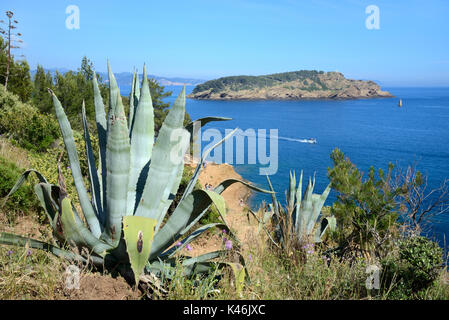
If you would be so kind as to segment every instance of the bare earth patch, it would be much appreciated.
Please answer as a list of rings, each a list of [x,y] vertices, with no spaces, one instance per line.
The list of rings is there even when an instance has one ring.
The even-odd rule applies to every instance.
[[[226,221],[242,243],[245,246],[253,234],[257,233],[257,225],[255,225],[253,219],[249,222],[245,211],[246,203],[252,192],[245,186],[239,183],[235,183],[224,191],[222,195],[226,201],[226,206],[227,210]],[[242,180],[242,177],[234,170],[233,166],[226,164],[221,164],[209,163],[202,169],[198,180],[204,189],[207,182],[214,188],[224,180],[232,178]],[[212,251],[218,250],[223,248],[222,239],[217,235],[209,234],[195,241],[192,251],[189,252],[189,255],[196,256]],[[244,202],[240,203],[240,198]]]
[[[135,291],[128,285],[124,279],[120,277],[114,278],[110,276],[97,273],[86,273],[81,276],[79,288],[70,290],[66,289],[64,293],[67,299],[74,300],[132,300],[139,299],[141,295],[139,291]]]

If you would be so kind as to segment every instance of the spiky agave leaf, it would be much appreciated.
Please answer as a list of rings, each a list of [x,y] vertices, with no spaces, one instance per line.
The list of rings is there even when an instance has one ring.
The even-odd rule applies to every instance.
[[[106,197],[107,219],[104,234],[103,232],[104,239],[115,247],[117,246],[120,239],[122,218],[126,214],[127,206],[127,196],[129,176],[130,158],[130,147],[127,124],[123,106],[119,92],[117,90],[116,105],[115,111],[111,115],[111,121],[107,138],[106,165],[107,169],[106,178]]]
[[[128,127],[129,126],[130,137],[131,139],[134,124],[136,117],[136,109],[138,106],[139,101],[141,93],[140,94],[139,81],[139,74],[136,70],[135,77],[134,75],[133,80],[132,89],[130,97],[130,104],[129,123]],[[146,73],[144,72],[145,73],[144,77],[146,77]],[[144,68],[145,70],[145,66],[144,64]]]
[[[189,224],[209,208],[212,202],[216,205],[220,213],[224,215],[225,213],[225,207],[224,200],[219,194],[212,195],[211,193],[204,190],[194,190],[191,194],[181,201],[175,210],[168,219],[164,225],[156,234],[150,258],[150,260],[154,259],[175,242],[184,234],[183,232]]]
[[[90,229],[93,235],[98,239],[101,234],[101,227],[94,208],[91,203],[86,189],[84,183],[77,152],[72,130],[69,122],[60,102],[54,93],[50,89],[49,91],[52,96],[57,118],[66,148],[76,189],[79,197],[81,207]]]
[[[140,275],[144,269],[150,255],[151,248],[153,241],[157,220],[138,216],[123,216],[123,233],[130,262],[135,278],[136,285],[138,285]]]
[[[56,256],[70,260],[83,262],[87,264],[87,263],[91,262],[96,265],[101,266],[104,261],[101,257],[92,256],[92,255],[87,258],[73,252],[59,248],[51,244],[25,237],[20,236],[13,234],[1,232],[0,235],[0,244],[13,245],[17,246],[22,247],[28,246],[30,248],[43,250],[51,253]]]
[[[127,206],[126,215],[133,215],[138,201],[140,200],[142,189],[139,193],[137,197],[137,187],[139,179],[146,182],[148,173],[148,168],[152,153],[154,141],[154,115],[151,95],[147,78],[145,65],[144,67],[141,93],[135,112],[135,118],[131,132],[129,181],[127,199]]]
[[[105,110],[103,100],[97,82],[96,73],[94,72],[93,80],[94,98],[95,113],[97,130],[99,147],[99,164],[97,174],[99,178],[99,182],[101,206],[103,210],[103,216],[106,214],[105,204],[106,186],[106,174],[102,174],[102,172],[106,173],[106,154],[107,132],[107,123]],[[105,222],[103,218],[103,226]]]
[[[91,143],[90,135],[86,115],[85,104],[83,99],[82,110],[82,116],[84,132],[84,136],[86,152],[89,171],[90,184],[91,192],[91,198],[92,204],[97,212],[98,218],[100,222],[100,227],[104,226],[105,219],[105,215],[103,211],[102,205],[100,184],[99,180],[93,151]]]
[[[143,190],[143,193],[136,210],[135,215],[156,219],[158,222],[157,231],[166,213],[161,210],[161,202],[168,200],[175,181],[177,180],[177,174],[180,163],[173,160],[173,154],[178,155],[186,151],[190,140],[183,139],[179,140],[173,139],[173,135],[186,133],[188,135],[187,131],[183,129],[183,125],[185,110],[185,89],[184,87],[164,121],[153,149],[151,162],[149,168],[147,181]]]
[[[330,192],[330,185],[328,185],[322,194],[314,194],[313,191],[315,184],[315,176],[313,179],[309,178],[308,184],[303,196],[301,197],[303,172],[301,172],[298,188],[296,189],[295,173],[290,173],[288,206],[288,212],[292,213],[291,225],[287,225],[295,234],[298,240],[300,241],[311,236],[314,241],[319,242],[328,228],[335,228],[335,217],[330,217],[319,219],[322,208]],[[284,229],[281,224],[286,222],[281,219],[272,219],[276,226],[276,231],[279,241],[282,243],[284,237],[283,233]],[[274,213],[283,211],[282,207],[279,203],[277,204],[278,210],[274,209],[276,203],[274,202],[271,206]],[[271,184],[267,176],[271,190]],[[273,218],[276,216],[273,213]],[[275,201],[275,197],[272,199]]]

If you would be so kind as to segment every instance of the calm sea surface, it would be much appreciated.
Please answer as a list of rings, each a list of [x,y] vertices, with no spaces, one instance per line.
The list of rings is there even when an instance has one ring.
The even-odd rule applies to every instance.
[[[289,171],[295,169],[297,177],[302,169],[305,178],[316,173],[316,192],[322,192],[328,183],[327,170],[331,166],[330,153],[335,148],[339,148],[366,174],[371,165],[377,168],[387,169],[389,161],[404,168],[415,163],[418,169],[428,177],[429,188],[437,188],[445,178],[449,178],[449,88],[384,88],[397,97],[391,98],[338,101],[327,100],[315,101],[207,101],[187,100],[187,111],[193,119],[209,116],[233,117],[232,121],[210,123],[205,128],[216,128],[222,131],[238,127],[242,129],[278,129],[278,148],[279,156],[277,173],[270,178],[280,200],[285,201],[285,191],[288,187]],[[247,165],[235,165],[237,171],[246,179],[264,188],[268,188],[265,176],[259,175],[260,164]],[[449,215],[440,217],[431,224],[430,233],[442,242],[449,234]],[[251,205],[256,208],[262,200],[271,200],[266,195],[256,194],[252,197]],[[182,87],[165,87],[173,92],[173,96],[166,100],[172,103]],[[317,144],[302,143],[299,139],[316,138]],[[325,205],[331,205],[335,199],[335,195],[332,191]],[[403,99],[403,108],[397,106],[399,97]],[[187,87],[188,94],[194,87]],[[208,140],[202,146],[208,145]]]

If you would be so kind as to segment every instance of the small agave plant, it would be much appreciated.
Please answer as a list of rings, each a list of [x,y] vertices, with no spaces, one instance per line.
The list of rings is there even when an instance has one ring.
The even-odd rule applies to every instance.
[[[232,133],[204,153],[178,204],[171,215],[167,218],[167,212],[178,190],[184,167],[184,155],[189,146],[194,129],[193,123],[184,128],[185,104],[185,87],[181,92],[170,110],[155,140],[153,107],[145,67],[143,73],[143,80],[140,88],[138,74],[133,74],[129,118],[127,122],[118,86],[108,62],[109,86],[109,108],[107,117],[95,75],[93,80],[96,120],[99,144],[99,164],[97,168],[94,158],[84,107],[82,108],[85,141],[89,172],[90,192],[86,190],[75,145],[72,129],[62,106],[57,97],[50,91],[68,156],[75,185],[80,201],[82,216],[67,195],[61,173],[58,185],[51,184],[38,172],[31,169],[24,172],[8,196],[17,190],[33,171],[40,181],[34,188],[59,244],[53,245],[7,233],[0,233],[0,243],[11,245],[24,245],[49,251],[56,255],[101,266],[117,268],[127,278],[137,284],[145,279],[169,278],[176,261],[181,261],[185,276],[209,272],[214,269],[214,259],[219,257],[225,252],[215,251],[195,257],[183,256],[181,250],[206,231],[215,227],[226,230],[232,236],[225,219],[225,203],[221,193],[232,184],[239,182],[256,191],[267,192],[243,181],[232,179],[224,181],[213,190],[194,190],[203,162],[210,151],[232,135]],[[193,228],[213,203],[218,210],[223,222],[204,225],[195,230]],[[229,265],[239,279],[244,278],[244,268],[239,264],[225,262],[221,266]],[[202,126],[211,121],[231,120],[227,118],[209,117],[197,120],[196,124]],[[80,249],[89,250],[89,257],[79,255],[68,247],[73,245]],[[173,161],[173,155],[178,155],[178,161]]]
[[[295,173],[290,172],[289,185],[289,189],[287,195],[287,206],[284,208],[276,198],[272,185],[268,177],[267,178],[272,195],[272,204],[269,205],[269,213],[275,226],[275,238],[279,244],[278,246],[284,247],[286,238],[293,236],[295,241],[299,243],[321,242],[327,230],[335,230],[336,226],[336,220],[334,216],[324,217],[320,215],[324,203],[327,198],[330,191],[330,185],[327,186],[325,190],[321,195],[313,193],[315,182],[315,178],[309,180],[308,185],[302,197],[302,184],[303,172],[301,171],[298,187],[296,187],[296,180]]]

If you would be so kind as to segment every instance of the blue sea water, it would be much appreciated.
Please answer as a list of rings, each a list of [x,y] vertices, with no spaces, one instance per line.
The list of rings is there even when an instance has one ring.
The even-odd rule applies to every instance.
[[[351,100],[267,101],[206,101],[188,99],[186,108],[192,119],[208,116],[220,116],[233,118],[232,121],[211,123],[204,128],[216,128],[222,131],[238,127],[242,129],[278,129],[278,146],[279,160],[277,173],[269,177],[280,200],[285,202],[285,191],[288,187],[289,171],[295,169],[297,177],[302,169],[305,177],[316,175],[316,192],[322,192],[329,182],[327,176],[328,169],[331,165],[330,153],[335,148],[341,149],[352,162],[366,174],[370,166],[387,170],[389,161],[405,169],[409,165],[416,165],[418,169],[428,177],[429,190],[439,187],[445,178],[449,178],[449,88],[383,88],[396,96],[394,98]],[[244,178],[263,188],[268,188],[265,176],[259,174],[259,165],[235,165],[236,170]],[[429,230],[431,235],[441,242],[449,235],[449,214],[440,216],[434,219]],[[256,207],[264,200],[270,201],[269,196],[262,194],[255,194],[251,200],[251,206]],[[174,93],[166,100],[172,102],[182,87],[166,87]],[[298,139],[317,138],[317,144],[300,143]],[[331,205],[336,198],[333,190],[324,205]],[[403,99],[403,108],[398,107],[399,98]],[[188,94],[194,87],[187,87]],[[203,146],[209,143],[203,141]]]

